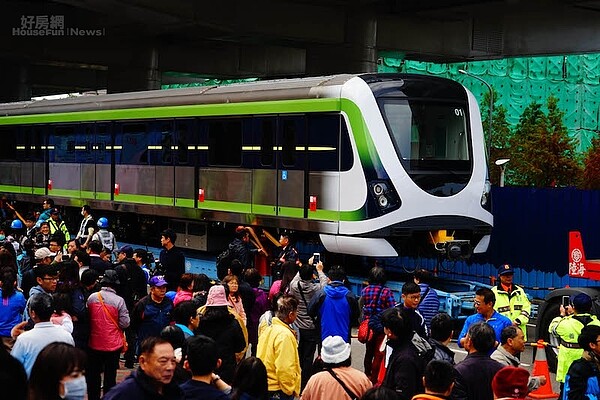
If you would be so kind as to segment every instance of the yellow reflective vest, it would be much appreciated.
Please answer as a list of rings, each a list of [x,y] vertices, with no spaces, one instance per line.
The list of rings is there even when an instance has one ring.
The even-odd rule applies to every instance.
[[[504,291],[500,283],[498,285],[492,288],[496,298],[494,309],[499,313],[509,318],[511,321],[516,322],[523,332],[526,340],[527,336],[526,326],[529,320],[531,309],[531,304],[523,289],[519,286],[513,284],[511,292]]]
[[[595,325],[600,326],[600,322],[595,315],[587,313],[570,315],[564,317],[558,316],[552,320],[549,327],[549,332],[559,338],[560,342],[558,353],[558,359],[556,377],[557,382],[564,383],[565,377],[568,370],[573,361],[577,360],[582,357],[583,350],[578,343],[578,338],[583,327],[587,325]]]

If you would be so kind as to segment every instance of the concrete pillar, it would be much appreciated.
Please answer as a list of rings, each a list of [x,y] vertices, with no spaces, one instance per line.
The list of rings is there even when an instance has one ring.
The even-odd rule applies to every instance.
[[[109,65],[108,70],[107,89],[108,93],[113,93],[137,91],[152,90],[160,89],[161,83],[161,74],[159,68],[159,54],[156,48],[144,49],[131,49],[131,55],[128,60],[118,60],[116,64]]]
[[[32,96],[32,89],[29,76],[29,66],[23,63],[19,63],[14,61],[3,60],[0,64],[0,103],[26,100],[30,100]]]
[[[346,31],[346,41],[348,45],[348,49],[346,65],[346,70],[343,72],[354,73],[365,73],[377,71],[377,19],[375,14],[361,7],[355,7],[348,12]]]
[[[368,73],[377,71],[377,19],[373,13],[360,7],[356,6],[347,11],[344,45],[315,45],[307,48],[306,65],[306,74],[311,76],[341,73]]]

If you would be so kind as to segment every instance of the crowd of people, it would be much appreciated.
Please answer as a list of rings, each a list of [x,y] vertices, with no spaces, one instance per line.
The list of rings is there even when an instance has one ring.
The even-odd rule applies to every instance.
[[[264,251],[252,245],[249,230],[240,226],[216,277],[186,273],[184,253],[176,246],[177,235],[169,228],[161,233],[160,271],[152,270],[147,250],[125,246],[118,248],[105,216],[95,220],[91,207],[82,206],[79,230],[72,238],[51,198],[44,201],[40,215],[15,213],[1,229],[0,264],[0,335],[4,347],[0,351],[0,375],[11,398],[36,400],[186,399],[284,400],[291,399],[469,399],[522,398],[546,383],[545,376],[532,376],[519,365],[519,354],[524,351],[530,304],[522,288],[512,282],[514,271],[508,264],[500,267],[498,286],[476,290],[474,305],[476,313],[466,319],[457,343],[469,353],[463,361],[455,364],[454,353],[448,346],[453,337],[454,320],[439,311],[439,300],[428,271],[416,270],[412,281],[404,283],[398,302],[388,286],[385,269],[375,266],[369,272],[368,283],[358,298],[350,291],[344,266],[327,266],[311,257],[303,263],[287,234],[280,235],[280,251],[272,263],[274,278],[270,288],[262,287],[263,277],[253,265],[254,256]],[[584,399],[597,394],[600,322],[590,313],[591,299],[580,293],[549,326],[561,339],[558,376],[564,399]],[[352,367],[351,347],[352,329],[363,321],[368,328],[362,371]],[[122,382],[117,382],[118,369],[132,370]]]

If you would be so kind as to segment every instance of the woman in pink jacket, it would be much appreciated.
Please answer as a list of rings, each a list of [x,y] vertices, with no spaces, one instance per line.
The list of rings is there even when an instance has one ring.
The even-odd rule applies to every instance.
[[[88,400],[99,400],[102,386],[105,393],[116,384],[116,374],[119,367],[119,356],[126,345],[125,336],[123,330],[129,326],[130,318],[124,299],[117,295],[115,289],[120,284],[117,274],[114,270],[107,270],[100,283],[101,291],[90,294],[87,304],[90,320],[90,332],[88,365],[86,373],[88,380]],[[104,372],[104,382],[101,386],[101,376]]]

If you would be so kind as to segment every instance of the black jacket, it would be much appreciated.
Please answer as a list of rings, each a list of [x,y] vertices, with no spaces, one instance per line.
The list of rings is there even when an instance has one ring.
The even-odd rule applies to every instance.
[[[163,394],[158,393],[151,379],[140,369],[133,372],[120,383],[112,388],[109,392],[104,395],[103,400],[135,400],[139,399],[150,400],[183,400],[183,392],[177,384],[173,381],[163,387]]]
[[[160,262],[165,272],[165,279],[168,283],[167,290],[172,291],[176,291],[181,277],[185,272],[185,257],[182,251],[177,247],[173,247],[169,250],[163,249],[160,253]]]
[[[452,392],[452,399],[457,400],[493,400],[494,398],[491,386],[492,379],[497,372],[505,366],[490,358],[489,355],[476,352],[468,354],[466,358],[455,366],[456,375],[454,388]]]
[[[215,371],[225,382],[230,383],[234,375],[236,364],[236,353],[243,351],[246,346],[246,342],[241,326],[231,313],[223,318],[213,319],[208,320],[202,316],[196,333],[210,337],[216,341],[219,351],[219,357],[222,361],[220,368]]]
[[[397,340],[390,340],[386,343],[393,349],[382,385],[395,391],[399,400],[410,400],[414,395],[424,392],[422,381],[422,377],[426,366],[423,358],[419,356],[417,351],[410,341],[401,342]]]
[[[117,294],[124,299],[128,310],[131,313],[136,303],[147,295],[147,282],[145,272],[136,263],[134,259],[128,258],[124,260],[114,268],[118,275],[120,284],[117,288]]]

